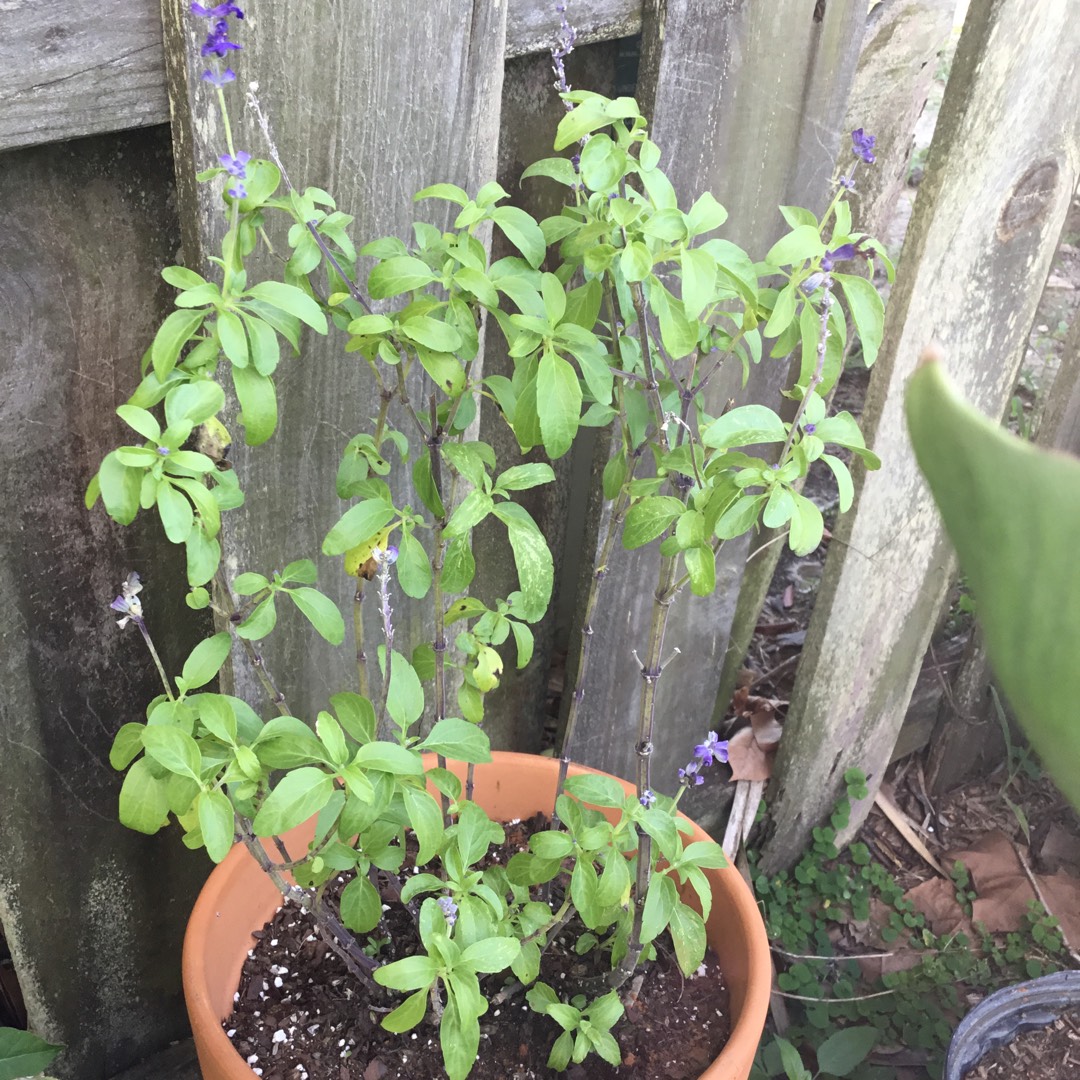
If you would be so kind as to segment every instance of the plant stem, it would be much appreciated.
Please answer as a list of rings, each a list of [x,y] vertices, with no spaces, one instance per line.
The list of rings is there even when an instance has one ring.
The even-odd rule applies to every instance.
[[[169,701],[175,700],[171,685],[159,655],[153,643],[143,617],[133,619],[139,630],[154,662],[162,682],[165,693]]]
[[[636,282],[630,285],[632,299],[637,317],[639,342],[648,381],[648,390],[651,397],[659,433],[665,450],[670,450],[665,414],[653,363],[650,340],[646,319],[644,296],[640,283]]]
[[[364,632],[362,619],[363,579],[357,575],[357,586],[353,600],[353,625],[359,688],[360,695],[368,698],[368,689],[367,659],[364,647]]]
[[[385,640],[385,662],[380,700],[376,720],[377,738],[382,739],[386,737],[385,727],[387,712],[388,695],[392,676],[392,664],[394,631],[391,619],[392,611],[389,601],[389,559],[384,559],[379,563],[378,577],[381,615]]]
[[[383,992],[371,975],[379,965],[362,951],[354,936],[347,930],[334,913],[321,903],[313,893],[287,880],[280,866],[271,860],[262,844],[252,831],[251,821],[236,813],[235,818],[237,832],[250,853],[261,868],[270,878],[286,900],[292,900],[311,914],[321,935],[333,952],[342,960],[353,975],[370,990],[381,997]]]

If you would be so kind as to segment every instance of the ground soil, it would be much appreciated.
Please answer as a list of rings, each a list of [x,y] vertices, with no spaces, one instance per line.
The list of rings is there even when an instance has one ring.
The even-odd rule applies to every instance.
[[[427,1020],[412,1032],[393,1036],[377,1024],[393,1002],[372,1000],[317,934],[308,914],[288,904],[257,935],[257,943],[244,966],[235,1011],[223,1025],[236,1050],[264,1080],[392,1080],[443,1076],[437,1028]],[[613,1031],[624,1056],[618,1071],[595,1056],[561,1074],[546,1069],[547,1054],[561,1030],[554,1022],[531,1011],[519,993],[481,1018],[481,1050],[470,1080],[523,1080],[560,1076],[570,1080],[604,1080],[616,1076],[633,1080],[694,1080],[717,1055],[729,1036],[728,995],[718,964],[712,954],[691,978],[683,978],[668,940],[662,938],[655,963],[622,990],[626,1014]],[[540,979],[558,989],[603,970],[572,951],[577,937],[572,922],[545,954]],[[389,939],[379,956],[386,961],[423,951],[411,916],[398,904],[391,906],[377,934]],[[525,847],[530,833],[547,825],[541,819],[507,826],[507,845],[497,855],[501,861]],[[488,997],[500,992],[500,976],[489,976]]]
[[[984,1057],[965,1074],[964,1080],[1011,1080],[1015,1077],[1023,1077],[1027,1080],[1074,1080],[1080,1073],[1080,1010],[1070,1010],[1048,1026],[1023,1033]]]

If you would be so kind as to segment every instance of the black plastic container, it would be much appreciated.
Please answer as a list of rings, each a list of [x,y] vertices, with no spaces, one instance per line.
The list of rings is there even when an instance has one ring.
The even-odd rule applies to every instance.
[[[1059,1016],[1070,1009],[1080,1007],[1080,971],[1068,970],[1017,984],[994,993],[977,1005],[959,1024],[950,1043],[943,1080],[958,1080],[985,1055],[1010,1041],[1020,1033],[1049,1025]]]

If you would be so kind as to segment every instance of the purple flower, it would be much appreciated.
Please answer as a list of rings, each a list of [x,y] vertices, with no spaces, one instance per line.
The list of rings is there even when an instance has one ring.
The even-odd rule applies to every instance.
[[[841,176],[838,181],[839,185],[848,190],[854,190],[854,176]]]
[[[162,456],[168,456],[171,452],[170,448],[163,446],[159,446],[155,449],[157,453]]]
[[[655,804],[657,800],[655,793],[649,789],[645,789],[639,799],[640,803],[645,807],[648,808]]]
[[[376,547],[372,552],[372,556],[378,564],[392,564],[397,561],[399,554],[399,550],[395,545],[390,545],[384,549]]]
[[[678,776],[681,783],[688,785],[692,783],[695,785],[700,785],[704,783],[704,778],[700,773],[700,762],[695,759],[687,764],[687,767],[678,769]]]
[[[823,270],[827,272],[833,270],[835,263],[853,258],[857,252],[856,245],[849,243],[827,252],[822,258],[821,266]]]
[[[221,19],[214,24],[201,49],[201,56],[215,55],[219,57],[225,57],[230,50],[240,50],[242,46],[228,40],[229,24],[226,19]]]
[[[224,154],[219,155],[219,161],[225,168],[230,175],[243,180],[247,177],[246,170],[246,165],[251,159],[251,155],[244,151],[238,151],[235,156]]]
[[[873,150],[876,140],[875,136],[866,134],[863,128],[859,128],[852,131],[853,153],[867,164],[873,164],[876,160]]]
[[[450,897],[445,896],[438,899],[438,904],[444,916],[449,927],[453,927],[456,922],[458,907]]]
[[[717,733],[710,731],[702,744],[698,744],[694,750],[694,756],[705,766],[711,766],[714,759],[726,763],[728,759],[728,743],[719,739]]]
[[[208,70],[202,73],[202,79],[210,83],[219,89],[236,78],[235,72],[230,68],[226,68],[224,72],[218,73]]]
[[[807,434],[813,434],[816,429],[816,424],[812,423],[808,423],[804,425],[804,432]]]
[[[112,610],[121,613],[124,617],[117,621],[118,626],[124,628],[130,620],[141,626],[143,615],[143,610],[137,595],[143,588],[138,574],[133,572],[121,586],[122,593],[109,605]]]
[[[194,1],[191,5],[191,12],[198,16],[212,18],[222,18],[232,15],[242,20],[244,16],[243,11],[233,3],[224,3],[208,8]]]

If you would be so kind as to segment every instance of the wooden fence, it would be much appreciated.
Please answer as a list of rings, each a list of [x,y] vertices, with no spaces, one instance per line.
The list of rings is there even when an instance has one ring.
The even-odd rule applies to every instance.
[[[112,411],[134,388],[136,361],[171,301],[154,272],[177,259],[199,268],[220,241],[220,222],[193,175],[220,151],[200,94],[197,32],[180,0],[104,0],[11,1],[0,9],[0,432],[2,503],[0,566],[7,602],[0,628],[0,919],[34,1027],[68,1046],[65,1076],[100,1080],[183,1031],[177,972],[182,922],[207,865],[170,833],[146,839],[115,824],[118,777],[107,764],[111,733],[154,693],[139,642],[116,633],[106,606],[128,570],[150,566],[162,541],[150,527],[126,532],[81,509],[81,490],[121,428]],[[941,338],[964,389],[986,412],[1002,413],[1078,170],[1078,84],[1067,78],[1080,37],[1068,0],[973,0],[896,285],[865,419],[885,468],[862,482],[861,500],[834,539],[786,730],[769,857],[782,862],[833,798],[844,767],[860,764],[877,782],[887,761],[950,573],[949,555],[899,424],[901,386],[924,339]],[[530,210],[536,197],[516,185],[522,166],[547,151],[560,112],[545,51],[559,22],[552,5],[531,0],[460,0],[415,8],[386,0],[357,4],[251,0],[238,64],[242,81],[255,80],[291,175],[334,192],[358,239],[409,234],[413,192],[436,180],[473,188],[494,176]],[[834,163],[852,124],[847,109],[865,36],[871,55],[895,37],[874,32],[905,8],[947,30],[944,0],[884,0],[866,25],[867,0],[572,0],[569,14],[583,44],[572,57],[571,82],[608,92],[627,77],[628,35],[642,35],[636,87],[682,201],[710,189],[730,211],[729,237],[761,255],[781,230],[780,202],[823,208]],[[322,341],[310,341],[282,382],[283,433],[253,459],[238,450],[253,513],[228,539],[228,559],[282,564],[316,547],[340,507],[323,482],[341,447],[312,433],[357,431],[371,393],[362,373]],[[579,625],[580,574],[596,530],[587,495],[599,442],[560,464],[558,482],[530,503],[559,560],[559,604],[538,630],[535,667],[508,682],[488,711],[497,745],[537,748],[548,665],[558,636]],[[743,642],[761,603],[760,569],[739,598],[749,544],[726,544],[717,577],[726,583],[711,602],[676,605],[668,638],[682,646],[681,675],[662,684],[667,754],[656,766],[667,777],[713,716],[732,637]],[[639,680],[625,626],[644,602],[641,561],[627,557],[610,575],[592,649],[606,659],[587,695],[579,759],[621,773],[630,767],[629,719]],[[351,664],[306,633],[283,628],[266,649],[300,716],[317,709]],[[177,666],[200,628],[183,629],[182,582],[145,574],[152,618],[169,666]],[[931,33],[889,77],[914,112],[937,44]],[[480,595],[502,594],[514,571],[492,536],[476,536]],[[747,388],[718,384],[715,397],[776,404],[787,372],[778,363],[756,369]],[[906,126],[881,142],[881,192],[907,169]],[[261,145],[250,115],[242,116],[240,145]],[[483,361],[489,374],[508,363],[492,344]],[[481,416],[483,437],[501,439],[495,417]],[[249,676],[238,665],[233,684],[243,693]],[[337,597],[346,611],[352,591],[342,582]]]

